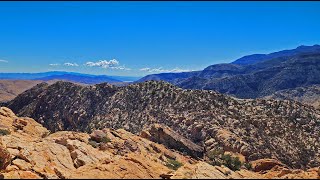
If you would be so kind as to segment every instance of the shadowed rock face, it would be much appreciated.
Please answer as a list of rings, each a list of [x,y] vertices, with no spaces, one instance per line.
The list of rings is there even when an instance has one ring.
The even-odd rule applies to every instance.
[[[263,99],[247,100],[233,98],[213,91],[197,90],[185,90],[163,82],[148,81],[143,83],[135,84],[124,87],[118,87],[107,84],[102,84],[91,86],[82,86],[64,82],[58,82],[52,85],[41,84],[23,93],[6,105],[20,116],[32,117],[53,132],[63,130],[70,130],[88,132],[96,129],[111,128],[115,129],[123,128],[133,133],[137,133],[155,123],[163,124],[184,137],[201,146],[205,144],[206,151],[219,147],[225,150],[245,155],[248,160],[254,160],[264,158],[276,158],[290,167],[303,168],[319,166],[320,161],[319,157],[320,117],[319,109],[293,101],[267,100]]]
[[[150,135],[149,137],[151,141],[157,142],[166,146],[180,151],[180,152],[184,152],[189,155],[190,155],[195,158],[202,158],[204,154],[204,152],[203,147],[200,146],[187,139],[175,132],[171,130],[171,129],[164,126],[158,125],[160,124],[154,124],[156,125],[152,125],[149,131]]]

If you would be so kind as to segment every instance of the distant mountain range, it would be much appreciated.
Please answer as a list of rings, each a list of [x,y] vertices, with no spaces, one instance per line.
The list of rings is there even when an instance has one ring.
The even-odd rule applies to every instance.
[[[0,73],[0,79],[4,79],[23,80],[40,80],[44,81],[59,80],[64,80],[78,83],[89,84],[94,84],[106,82],[110,83],[131,82],[139,79],[141,77],[120,76],[95,75],[86,74],[71,72],[55,71],[51,71],[53,72],[33,73]]]
[[[317,84],[320,84],[320,45],[315,45],[313,46],[300,46],[292,50],[286,50],[268,54],[257,54],[245,56],[230,63],[212,65],[201,71],[178,73],[170,73],[154,74],[146,76],[136,82],[142,82],[148,80],[163,80],[174,84],[182,88],[189,89],[196,89],[215,90],[219,92],[229,94],[241,98],[256,98],[270,95],[278,91],[288,89]]]
[[[245,56],[234,61],[232,64],[247,65],[272,59],[287,56],[292,56],[297,55],[301,53],[311,53],[318,52],[320,51],[320,47],[319,45],[309,46],[305,46],[303,45],[298,47],[295,49],[289,50],[285,50],[268,54],[256,54]]]

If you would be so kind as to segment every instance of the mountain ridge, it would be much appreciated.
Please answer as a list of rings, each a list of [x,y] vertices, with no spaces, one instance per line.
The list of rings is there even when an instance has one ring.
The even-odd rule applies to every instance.
[[[145,77],[136,82],[142,82],[145,80],[164,80],[185,89],[198,89],[213,90],[241,98],[256,98],[271,95],[271,94],[281,90],[316,84],[320,84],[318,76],[320,76],[320,68],[319,64],[320,56],[320,45],[315,45],[313,46],[299,46],[298,48],[291,50],[287,50],[274,53],[270,53],[272,58],[267,60],[263,60],[249,64],[225,63],[212,65],[207,67],[203,70],[195,73],[185,72],[184,77],[180,78],[181,73],[171,74],[169,79],[165,74],[154,74]]]
[[[50,85],[42,83],[21,94],[11,101],[2,105],[10,108],[20,116],[31,117],[52,131],[70,130],[86,132],[105,127],[117,129],[122,128],[135,134],[155,123],[164,124],[185,137],[202,146],[207,143],[206,148],[210,150],[219,147],[237,153],[245,155],[248,160],[255,160],[261,158],[276,158],[291,167],[299,168],[314,167],[320,164],[320,159],[316,159],[320,145],[316,140],[320,135],[320,111],[312,107],[293,101],[287,101],[256,99],[251,100],[238,99],[218,93],[214,91],[181,89],[171,84],[161,81],[147,81],[147,82],[118,87],[106,83],[90,86],[82,86],[67,82],[60,82]]]
[[[297,47],[298,48],[288,50],[284,50],[267,54],[258,54],[248,55],[240,58],[232,62],[231,64],[246,65],[264,61],[276,58],[287,56],[291,56],[296,55],[302,53],[306,53],[319,52],[320,50],[320,45],[316,44],[315,45],[309,46],[302,45]]]

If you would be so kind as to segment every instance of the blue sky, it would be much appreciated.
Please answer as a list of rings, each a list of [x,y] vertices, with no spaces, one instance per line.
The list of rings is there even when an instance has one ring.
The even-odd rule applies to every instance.
[[[0,72],[39,72],[59,70],[97,74],[118,75],[141,76],[152,73],[191,70],[199,70],[216,63],[230,62],[242,56],[255,53],[266,53],[286,49],[291,49],[301,45],[309,45],[320,44],[320,2],[0,2]]]

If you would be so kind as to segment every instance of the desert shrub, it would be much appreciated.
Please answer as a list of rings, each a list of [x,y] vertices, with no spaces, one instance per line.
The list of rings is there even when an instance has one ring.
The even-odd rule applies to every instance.
[[[207,153],[207,156],[209,159],[210,160],[209,163],[210,164],[214,166],[214,165],[219,166],[221,165],[220,159],[223,154],[223,151],[219,149],[214,149]]]
[[[183,164],[180,162],[176,160],[172,159],[168,159],[166,165],[168,168],[175,170],[179,169]]]
[[[220,166],[223,164],[219,161],[210,161],[207,163],[213,166]]]
[[[111,139],[106,136],[104,137],[103,137],[101,142],[106,143],[111,142]]]
[[[89,143],[92,147],[97,148],[99,147],[99,143],[95,142],[97,141],[89,140],[88,145]]]
[[[207,153],[207,157],[208,157],[209,161],[208,163],[214,166],[219,166],[224,165],[234,171],[237,170],[239,170],[242,165],[242,164],[238,157],[234,157],[229,154],[227,154],[225,155],[223,150],[219,149],[216,149],[212,150]]]
[[[247,170],[251,170],[252,168],[252,164],[247,162],[245,164],[244,162],[244,166]]]
[[[240,170],[241,164],[242,166],[241,162],[238,157],[232,157],[231,155],[227,154],[228,155],[224,155],[222,156],[223,164],[224,165],[234,171],[239,170]]]
[[[10,133],[10,131],[5,129],[0,129],[0,136],[3,136],[11,134]]]

